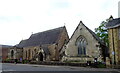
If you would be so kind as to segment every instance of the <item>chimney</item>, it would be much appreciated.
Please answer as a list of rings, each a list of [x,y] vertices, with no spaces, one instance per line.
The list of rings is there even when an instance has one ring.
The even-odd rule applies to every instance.
[[[109,17],[109,21],[113,20],[113,16],[112,15]]]

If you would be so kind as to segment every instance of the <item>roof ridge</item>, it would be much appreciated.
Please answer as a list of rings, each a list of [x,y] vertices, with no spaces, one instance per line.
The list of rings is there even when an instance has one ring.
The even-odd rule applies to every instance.
[[[30,36],[31,38],[33,35],[37,35],[38,34],[47,32],[55,30],[62,28],[64,28],[64,26],[56,28],[55,28],[43,31],[35,33]]]

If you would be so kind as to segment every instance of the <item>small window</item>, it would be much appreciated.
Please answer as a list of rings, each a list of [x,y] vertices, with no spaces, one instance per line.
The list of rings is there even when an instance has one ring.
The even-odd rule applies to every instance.
[[[27,50],[26,52],[26,60],[27,58]]]
[[[29,48],[28,53],[28,57],[30,60],[30,54],[31,52]]]
[[[11,54],[12,59],[14,55],[14,51],[12,49]]]
[[[32,52],[32,58],[34,55],[33,50]]]

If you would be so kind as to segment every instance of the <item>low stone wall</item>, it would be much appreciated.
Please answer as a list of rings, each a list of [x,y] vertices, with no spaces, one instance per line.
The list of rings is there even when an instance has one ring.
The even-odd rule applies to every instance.
[[[66,56],[68,57],[64,56],[63,55],[62,62],[71,61],[79,61],[81,63],[87,63],[87,61],[91,61],[93,63],[94,62],[94,58],[88,57],[72,57]]]
[[[50,65],[63,66],[75,66],[86,67],[88,65],[85,63],[71,63],[59,62],[30,62],[30,64],[34,64],[43,65]]]

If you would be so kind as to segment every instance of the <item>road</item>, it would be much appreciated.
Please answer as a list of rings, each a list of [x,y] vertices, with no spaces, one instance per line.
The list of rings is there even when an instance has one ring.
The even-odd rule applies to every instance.
[[[89,73],[120,73],[120,70],[116,69],[111,69],[97,68],[93,68],[79,67],[64,66],[56,66],[44,65],[40,65],[26,64],[19,64],[7,63],[3,63],[2,66],[2,71],[29,71],[33,73],[34,72],[41,71],[45,71],[49,72],[50,71],[55,71],[53,72],[57,71],[57,73],[61,72],[64,73],[64,71],[71,72],[69,73],[74,72],[72,73],[76,72]]]

